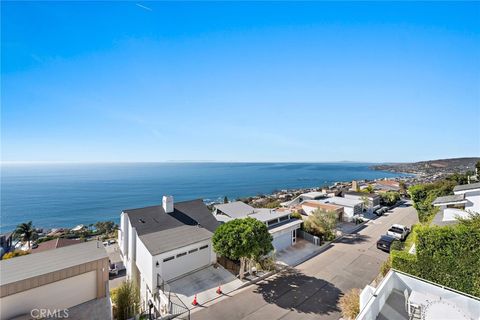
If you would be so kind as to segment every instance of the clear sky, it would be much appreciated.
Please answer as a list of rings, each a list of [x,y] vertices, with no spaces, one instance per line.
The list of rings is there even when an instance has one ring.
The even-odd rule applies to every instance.
[[[2,160],[7,161],[156,161],[179,160],[252,161],[409,161],[480,155],[480,3],[364,2],[347,3],[227,2],[222,3],[176,2],[2,2],[1,25]]]

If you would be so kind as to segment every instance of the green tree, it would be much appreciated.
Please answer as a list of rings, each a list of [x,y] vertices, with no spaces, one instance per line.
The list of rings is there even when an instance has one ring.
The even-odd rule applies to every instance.
[[[243,280],[246,263],[250,260],[257,260],[261,257],[273,251],[272,238],[265,224],[253,218],[248,217],[243,219],[237,219],[224,223],[217,228],[212,239],[215,252],[221,256],[234,260],[240,260],[240,278]]]
[[[366,185],[368,186],[360,191],[362,192],[369,193],[373,193],[374,191],[374,189],[372,185],[370,184],[368,185]]]
[[[479,174],[480,174],[480,161],[477,161],[475,166],[476,170],[476,173]]]
[[[337,222],[337,216],[335,212],[331,211],[327,211],[317,208],[308,218],[305,222],[305,230],[308,232],[320,237],[324,240],[328,241],[335,238],[335,233],[334,233]]]
[[[32,221],[30,221],[26,223],[22,223],[18,225],[15,231],[15,236],[23,242],[27,242],[28,243],[28,247],[30,250],[31,246],[31,242],[34,238],[36,234],[35,232],[35,228],[33,226]]]
[[[394,191],[390,191],[380,194],[382,202],[383,203],[388,206],[391,206],[398,202],[400,199],[400,193]]]
[[[115,223],[112,221],[98,221],[100,222],[96,222],[94,225],[98,232],[99,232],[102,234],[108,234],[112,232],[115,228]]]
[[[417,211],[418,216],[420,222],[425,223],[429,221],[435,215],[439,208],[433,206],[432,203],[436,198],[440,196],[444,196],[448,195],[452,193],[454,186],[458,183],[454,180],[449,180],[445,179],[434,183],[420,184],[412,186],[407,190],[413,202],[414,207]]]
[[[128,280],[123,282],[119,287],[111,291],[111,298],[114,305],[114,313],[115,319],[120,320],[124,320],[132,318],[138,313],[140,304],[140,298],[138,286],[132,281]]]

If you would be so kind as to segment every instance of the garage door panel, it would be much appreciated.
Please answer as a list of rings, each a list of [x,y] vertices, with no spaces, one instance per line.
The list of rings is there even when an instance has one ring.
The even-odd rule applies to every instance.
[[[165,262],[163,262],[162,268],[163,278],[167,281],[180,276],[184,274],[192,271],[210,265],[210,252],[211,248],[210,247],[190,253],[187,252],[187,254]]]
[[[274,247],[277,252],[283,250],[291,245],[292,237],[291,232],[287,233],[285,233],[280,235],[280,236],[274,238],[272,243]]]

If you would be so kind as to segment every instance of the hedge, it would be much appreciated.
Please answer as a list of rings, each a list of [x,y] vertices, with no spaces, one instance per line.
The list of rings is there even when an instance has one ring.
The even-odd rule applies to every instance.
[[[480,297],[480,229],[462,224],[454,226],[436,227],[427,227],[425,226],[416,228],[417,237],[416,240],[416,255],[412,255],[405,252],[401,252],[393,250],[391,254],[393,268],[412,274],[433,282],[470,294]]]

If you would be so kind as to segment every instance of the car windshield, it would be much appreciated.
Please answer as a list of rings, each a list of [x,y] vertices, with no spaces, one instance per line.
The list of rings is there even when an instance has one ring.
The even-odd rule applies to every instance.
[[[391,231],[399,233],[402,233],[403,231],[402,229],[395,227],[391,227],[390,230]]]

